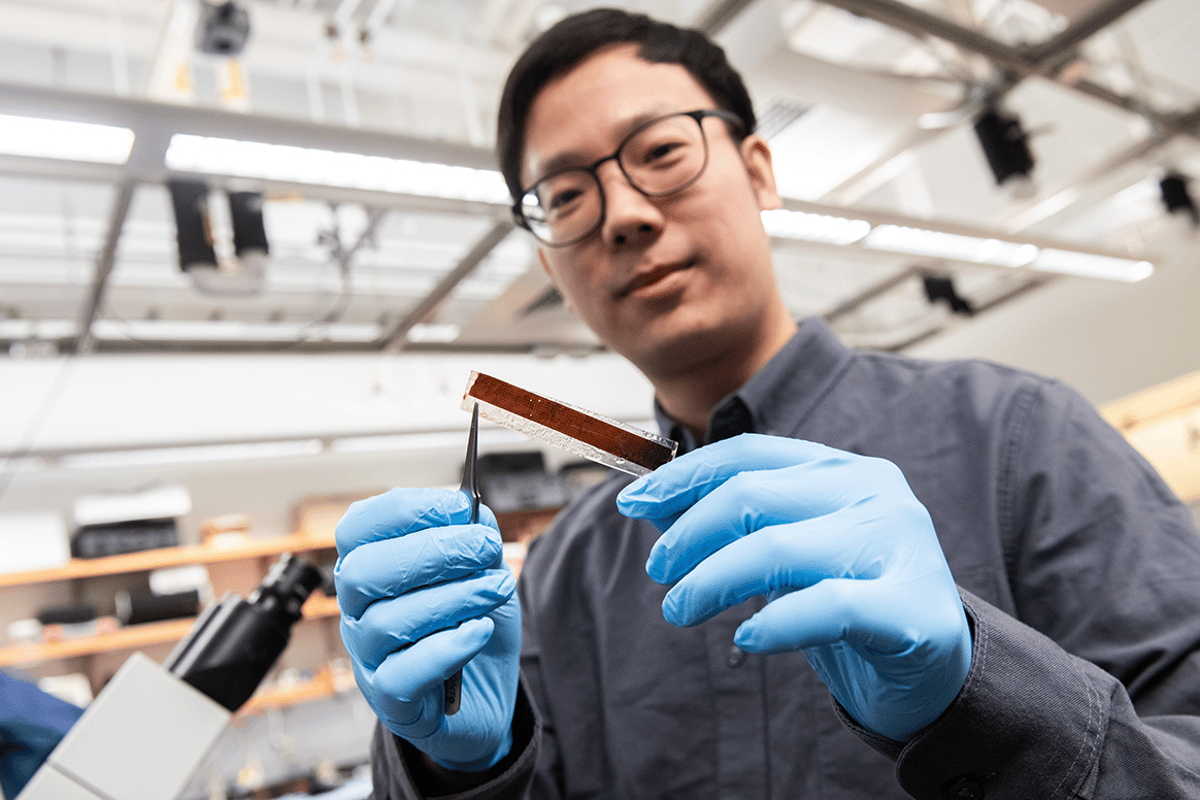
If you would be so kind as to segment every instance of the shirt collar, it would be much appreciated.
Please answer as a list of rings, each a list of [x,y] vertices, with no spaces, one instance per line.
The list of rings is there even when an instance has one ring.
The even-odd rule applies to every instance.
[[[718,404],[710,419],[706,442],[711,442],[742,433],[751,432],[783,436],[795,435],[805,420],[825,396],[851,361],[853,354],[819,318],[808,318],[801,323],[797,332],[772,359],[745,384]],[[662,434],[680,443],[680,454],[700,446],[686,427],[667,413],[655,398],[655,413]]]

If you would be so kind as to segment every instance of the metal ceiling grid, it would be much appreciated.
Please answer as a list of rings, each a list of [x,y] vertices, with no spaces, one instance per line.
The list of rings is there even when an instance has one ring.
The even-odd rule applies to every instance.
[[[16,158],[0,158],[0,230],[13,233],[0,248],[0,342],[52,341],[56,347],[121,351],[312,349],[596,349],[595,337],[555,301],[525,239],[510,232],[502,206],[275,180],[262,182],[274,258],[265,294],[251,299],[200,296],[174,265],[172,227],[165,199],[163,156],[171,133],[181,132],[491,167],[489,120],[504,67],[541,23],[589,3],[546,4],[529,0],[249,2],[261,31],[240,65],[246,97],[223,97],[219,82],[233,67],[189,55],[172,23],[187,2],[3,2],[5,18],[13,21],[0,57],[0,78],[25,84],[0,87],[0,100],[10,113],[77,114],[138,129],[134,155],[121,169]],[[811,95],[771,139],[783,184],[793,181],[791,194],[852,216],[857,208],[883,208],[914,225],[926,217],[980,229],[1079,238],[1097,248],[1123,246],[1162,222],[1146,183],[1167,155],[1193,166],[1198,81],[1181,31],[1200,24],[1184,0],[1071,0],[903,3],[892,0],[661,2],[627,5],[715,32],[738,61],[738,28],[771,57],[751,62],[744,72],[760,103],[778,99],[776,89]],[[918,290],[923,273],[950,272],[979,309],[1044,283],[1046,275],[932,259],[779,240],[777,269],[793,313],[827,315],[844,336],[866,346],[894,348],[941,329],[951,321]],[[969,131],[970,110],[985,96],[1004,99],[1045,129],[1037,140],[1040,192],[1017,203],[991,186]],[[121,85],[150,87],[170,70],[170,53],[190,60],[193,84],[170,105],[119,96]],[[166,323],[219,322],[226,332],[199,339],[167,334]],[[21,20],[44,25],[49,13],[71,23],[56,30],[22,28]],[[936,111],[950,111],[950,125],[922,127]],[[215,188],[237,183],[238,175],[209,174]],[[942,169],[949,153],[959,167]]]

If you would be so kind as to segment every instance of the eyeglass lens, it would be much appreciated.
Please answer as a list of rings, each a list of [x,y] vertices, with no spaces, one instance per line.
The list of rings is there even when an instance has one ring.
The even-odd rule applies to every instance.
[[[648,196],[661,196],[680,190],[696,179],[704,169],[707,160],[706,145],[700,121],[684,113],[660,119],[637,131],[624,141],[614,155],[623,173],[634,188]],[[536,237],[548,244],[567,244],[585,236],[601,224],[604,208],[603,193],[594,168],[580,166],[563,170],[541,179],[528,190],[522,201],[522,213]]]

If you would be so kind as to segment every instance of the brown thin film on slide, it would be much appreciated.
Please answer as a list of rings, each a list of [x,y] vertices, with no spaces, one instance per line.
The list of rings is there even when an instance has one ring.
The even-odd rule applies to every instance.
[[[584,412],[535,394],[483,373],[478,373],[466,394],[471,397],[522,417],[650,470],[654,469],[670,461],[673,455],[670,448],[596,418]]]

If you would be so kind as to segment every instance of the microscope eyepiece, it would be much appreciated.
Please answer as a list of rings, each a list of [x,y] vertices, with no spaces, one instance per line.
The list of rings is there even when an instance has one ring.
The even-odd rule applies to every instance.
[[[246,600],[252,605],[260,606],[267,610],[281,609],[290,619],[289,624],[300,618],[302,605],[316,588],[322,585],[325,578],[318,568],[288,553],[284,553],[278,562],[272,566],[262,582]]]
[[[302,616],[302,607],[312,591],[326,582],[323,573],[316,567],[286,552],[246,600],[236,595],[229,595],[204,610],[185,639],[177,646],[164,664],[167,670],[229,710],[236,711],[254,692],[287,645],[292,627]]]

